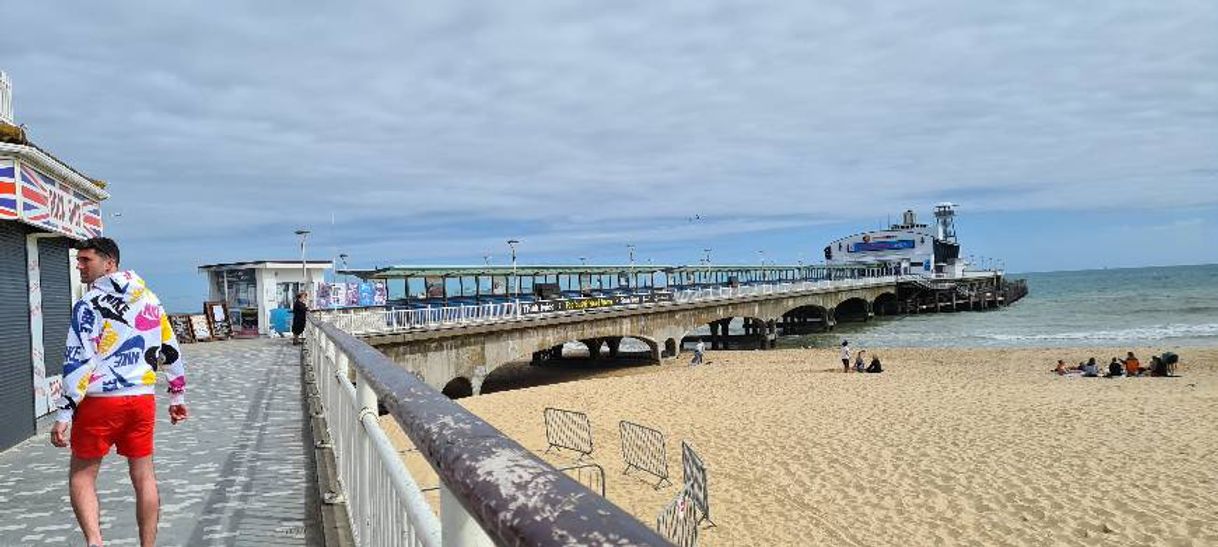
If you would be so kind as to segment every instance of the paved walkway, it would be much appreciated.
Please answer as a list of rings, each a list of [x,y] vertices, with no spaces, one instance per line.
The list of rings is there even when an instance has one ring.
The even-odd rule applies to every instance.
[[[169,425],[163,382],[158,388],[158,417],[155,460],[160,486],[162,509],[158,545],[309,545],[318,543],[320,535],[312,518],[312,450],[306,450],[300,388],[299,352],[286,340],[246,340],[183,345],[187,362],[188,398],[191,419],[177,426]],[[53,448],[43,434],[0,454],[0,545],[84,545],[68,500],[67,483],[68,450]],[[133,496],[124,459],[113,452],[104,461],[98,485],[105,545],[138,545]]]

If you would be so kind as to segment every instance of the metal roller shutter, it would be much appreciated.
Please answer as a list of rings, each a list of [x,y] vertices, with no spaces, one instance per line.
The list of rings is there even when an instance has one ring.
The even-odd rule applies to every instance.
[[[71,315],[71,290],[70,265],[68,260],[71,241],[65,237],[64,238],[40,239],[38,243],[42,297],[44,362],[47,377],[62,374],[64,352]]]
[[[31,357],[27,275],[26,238],[27,228],[15,222],[0,221],[0,450],[4,450],[34,435],[35,427],[33,412],[33,375]]]

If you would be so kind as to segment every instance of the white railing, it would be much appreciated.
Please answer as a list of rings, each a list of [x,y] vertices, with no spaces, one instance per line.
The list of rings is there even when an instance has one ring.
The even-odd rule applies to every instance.
[[[615,545],[661,546],[667,544],[653,530],[540,459],[373,348],[314,316],[308,322],[306,336],[306,384],[316,384],[329,439],[319,439],[318,447],[332,449],[338,477],[339,495],[327,497],[325,503],[346,504],[353,541],[358,546],[487,547],[494,545],[535,545],[541,547],[605,544],[610,537]],[[377,421],[380,402],[440,478],[440,514],[438,518]]]
[[[376,309],[324,312],[318,314],[350,334],[384,333],[455,326],[467,326],[521,319],[515,303],[505,303],[390,310]],[[706,287],[673,292],[673,302],[682,304],[703,301],[725,300],[799,292],[838,290],[870,286],[895,284],[899,278],[891,275],[832,280],[785,282],[745,285],[734,287]],[[588,310],[561,312],[548,312],[545,316],[585,313],[589,311],[618,309],[616,307],[599,307]],[[666,302],[644,304],[644,306],[664,306]]]
[[[308,345],[307,359],[314,372],[338,469],[338,478],[345,496],[353,536],[357,545],[397,545],[442,547],[440,522],[427,503],[418,485],[413,479],[377,421],[377,397],[360,373],[349,366],[349,359],[315,324],[309,324],[306,338]]]

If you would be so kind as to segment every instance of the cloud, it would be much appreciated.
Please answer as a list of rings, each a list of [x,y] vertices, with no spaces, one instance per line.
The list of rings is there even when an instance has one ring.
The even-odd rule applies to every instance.
[[[525,232],[538,249],[577,250],[630,236],[669,242],[753,233],[760,228],[867,219],[944,199],[965,203],[969,211],[1084,210],[1218,205],[1218,33],[1218,5],[1205,1],[1108,2],[1099,7],[1046,2],[987,3],[929,1],[893,3],[836,2],[384,3],[353,8],[288,2],[136,3],[25,2],[6,7],[8,19],[55,24],[22,24],[0,35],[0,61],[15,81],[17,115],[38,141],[86,172],[112,182],[109,209],[125,213],[112,232],[169,258],[165,248],[205,249],[217,259],[247,258],[291,247],[290,226],[327,226],[333,213],[335,244],[399,258],[476,255],[507,233]],[[679,222],[697,213],[707,219],[692,230]],[[227,236],[240,238],[219,250],[206,245]]]

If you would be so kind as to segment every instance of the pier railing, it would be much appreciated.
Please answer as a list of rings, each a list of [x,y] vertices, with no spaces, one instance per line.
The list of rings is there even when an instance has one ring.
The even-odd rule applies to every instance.
[[[569,305],[583,301],[591,302],[608,300],[595,298],[578,298],[564,300],[565,306],[549,306],[547,302],[503,303],[389,310],[373,309],[346,311],[323,311],[316,314],[347,332],[354,334],[386,333],[467,326],[535,318],[588,313],[595,311],[671,305],[708,301],[730,300],[761,296],[817,291],[839,290],[869,286],[895,284],[900,278],[877,270],[873,276],[865,272],[856,277],[841,279],[752,284],[733,287],[708,287],[690,288],[672,291],[660,289],[665,298],[645,303],[598,306]]]
[[[539,458],[363,342],[315,316],[307,325],[306,375],[316,384],[330,439],[319,439],[319,446],[329,446],[334,453],[342,495],[327,502],[346,504],[355,544],[373,546],[477,547],[492,545],[669,545],[653,530]],[[433,513],[378,421],[378,408],[383,405],[440,478],[440,515]]]

